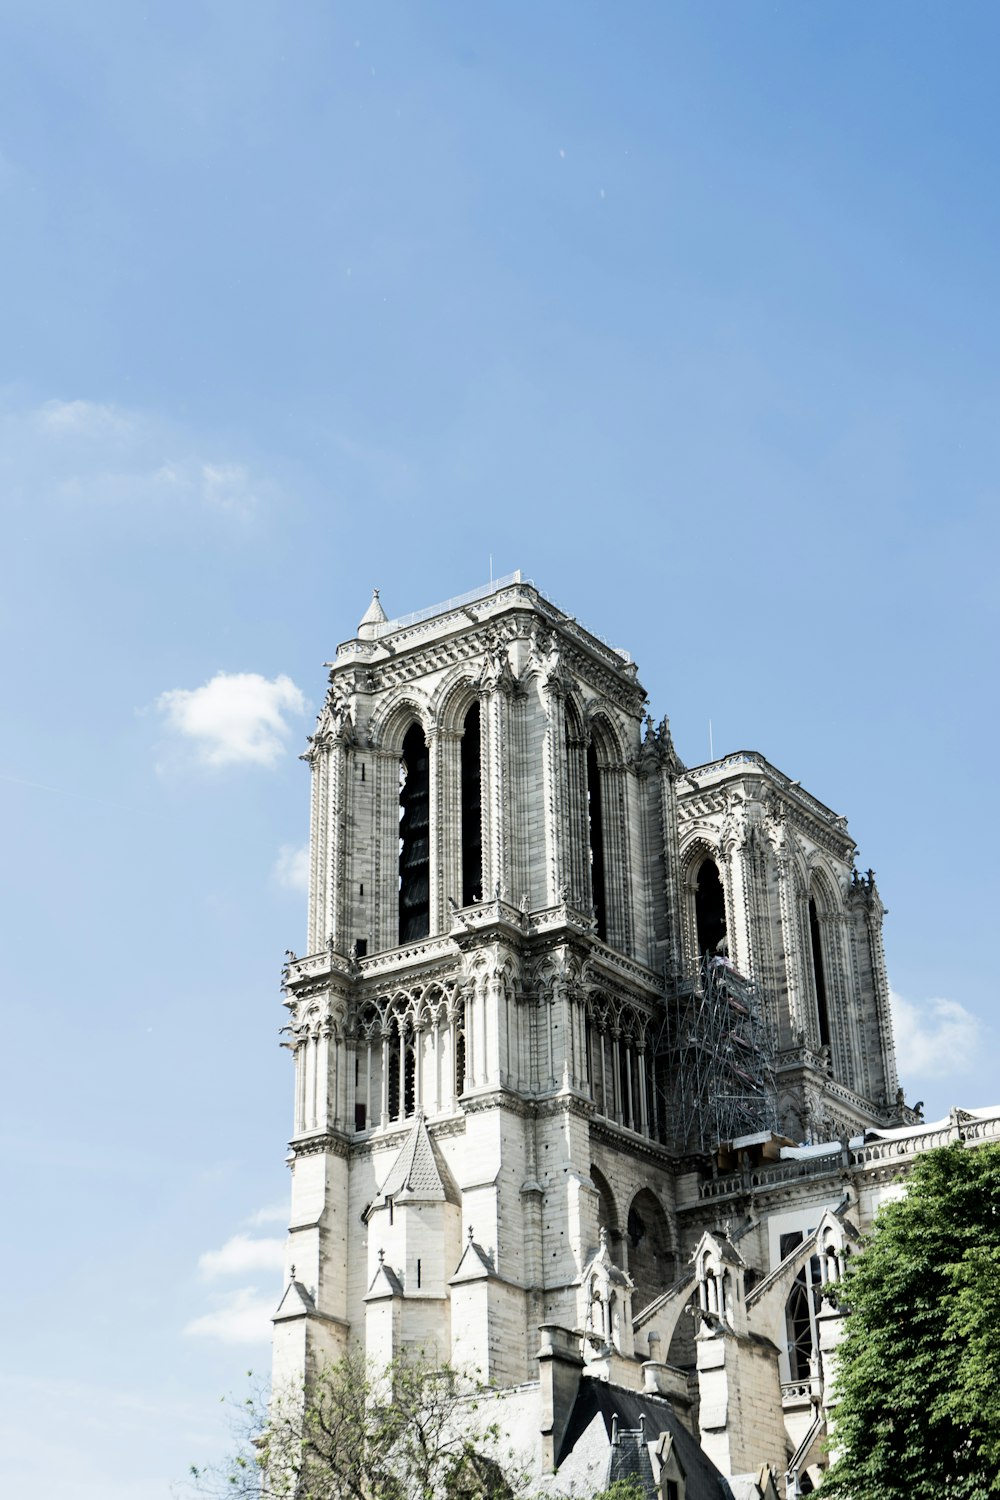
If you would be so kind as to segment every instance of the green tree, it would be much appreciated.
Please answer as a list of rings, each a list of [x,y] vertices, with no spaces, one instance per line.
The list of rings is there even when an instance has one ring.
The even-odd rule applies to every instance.
[[[503,1448],[500,1425],[487,1417],[483,1388],[449,1368],[434,1368],[421,1359],[398,1360],[384,1370],[372,1372],[362,1353],[352,1353],[321,1368],[307,1387],[283,1391],[270,1400],[259,1389],[236,1408],[239,1448],[221,1467],[191,1470],[192,1487],[197,1495],[248,1500],[512,1500],[525,1486],[515,1455]]]
[[[834,1446],[839,1455],[821,1486],[821,1495],[863,1500],[978,1500],[1000,1494],[1000,1144],[969,1148],[957,1143],[917,1159],[907,1182],[906,1195],[882,1208],[870,1238],[836,1293],[851,1314],[840,1349]]]
[[[627,1478],[614,1480],[609,1487],[594,1496],[592,1500],[645,1500],[645,1491],[637,1478],[631,1476]]]

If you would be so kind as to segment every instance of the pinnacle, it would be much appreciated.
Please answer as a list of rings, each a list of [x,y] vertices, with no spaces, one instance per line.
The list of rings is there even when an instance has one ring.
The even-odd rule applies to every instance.
[[[364,635],[367,627],[375,627],[386,623],[388,618],[381,604],[379,596],[380,592],[378,588],[374,588],[372,599],[366,611],[359,624],[358,631],[360,635]]]

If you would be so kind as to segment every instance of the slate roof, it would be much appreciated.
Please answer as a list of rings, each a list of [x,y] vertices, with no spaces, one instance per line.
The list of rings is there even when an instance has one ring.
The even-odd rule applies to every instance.
[[[379,625],[386,623],[388,618],[381,604],[379,596],[379,591],[376,587],[373,591],[373,597],[366,611],[359,624],[359,629],[364,626]]]
[[[497,1279],[495,1269],[483,1247],[472,1239],[470,1235],[457,1268],[449,1283],[454,1285],[469,1281],[480,1280],[490,1277]]]
[[[427,1202],[445,1201],[460,1204],[459,1194],[447,1167],[439,1155],[429,1135],[422,1116],[418,1115],[385,1180],[375,1201],[379,1202],[391,1197],[401,1204],[409,1199]]]
[[[304,1285],[295,1279],[290,1279],[274,1316],[274,1321],[281,1319],[299,1316],[315,1310],[315,1300]]]
[[[734,1500],[727,1482],[664,1398],[628,1390],[591,1378],[584,1378],[581,1383],[559,1452],[557,1466],[563,1462],[597,1415],[601,1416],[610,1442],[613,1418],[617,1415],[619,1429],[638,1429],[643,1417],[646,1441],[654,1441],[664,1430],[671,1435],[677,1455],[686,1475],[686,1500]],[[624,1477],[626,1472],[634,1473],[650,1497],[655,1496],[646,1446],[638,1454],[636,1441],[627,1438],[612,1453],[611,1478]],[[633,1467],[618,1473],[617,1464],[633,1464],[629,1449],[635,1454]]]

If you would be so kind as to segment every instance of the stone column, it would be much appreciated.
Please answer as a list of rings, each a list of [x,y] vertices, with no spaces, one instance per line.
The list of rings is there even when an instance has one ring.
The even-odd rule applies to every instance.
[[[449,931],[451,923],[449,896],[461,905],[462,890],[460,734],[435,729],[427,736],[430,773],[430,935]]]
[[[336,951],[344,951],[343,914],[343,881],[345,856],[346,750],[343,736],[334,736],[328,732],[315,738],[306,757],[312,768],[309,944],[310,952],[319,952],[332,936]]]

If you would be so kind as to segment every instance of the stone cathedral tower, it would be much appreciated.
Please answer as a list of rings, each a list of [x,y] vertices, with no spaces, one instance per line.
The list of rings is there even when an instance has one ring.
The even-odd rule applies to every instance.
[[[288,1044],[296,1064],[288,1286],[276,1319],[276,1372],[298,1373],[357,1338],[381,1361],[412,1345],[479,1368],[490,1383],[507,1386],[537,1378],[540,1326],[584,1330],[588,1358],[651,1359],[656,1339],[641,1319],[682,1272],[706,1225],[684,1211],[685,1190],[711,1172],[729,1140],[779,1127],[792,1142],[849,1135],[911,1116],[897,1099],[881,933],[882,908],[872,874],[858,875],[845,821],[752,751],[688,769],[677,759],[666,718],[654,726],[630,656],[603,643],[517,575],[414,616],[388,621],[377,597],[331,666],[329,692],[305,757],[313,776],[308,953],[287,963]]]

